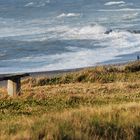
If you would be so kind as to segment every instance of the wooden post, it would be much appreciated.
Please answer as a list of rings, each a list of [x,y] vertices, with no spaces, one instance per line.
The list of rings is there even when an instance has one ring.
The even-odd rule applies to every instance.
[[[8,80],[7,87],[8,95],[13,96],[20,95],[20,89],[21,87],[20,78],[18,77],[13,79]]]

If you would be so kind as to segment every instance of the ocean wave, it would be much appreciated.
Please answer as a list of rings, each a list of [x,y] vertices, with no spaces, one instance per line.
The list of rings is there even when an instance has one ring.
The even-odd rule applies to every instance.
[[[12,39],[12,38],[17,40],[26,41],[42,41],[50,39],[56,40],[59,39],[72,38],[70,39],[77,38],[87,38],[91,36],[93,37],[93,36],[97,37],[95,36],[102,34],[106,31],[106,28],[97,24],[95,25],[91,25],[80,27],[63,26],[59,26],[47,28],[43,26],[41,27],[36,26],[38,25],[26,26],[24,28],[24,24],[22,27],[21,24],[18,28],[17,25],[14,29],[14,27],[9,27],[1,28],[0,31],[0,38],[4,38],[7,37]]]
[[[31,72],[31,71],[33,72],[37,71],[56,70],[68,69],[85,67],[90,66],[96,65],[95,64],[104,61],[102,60],[107,60],[113,58],[112,53],[107,53],[110,54],[107,58],[106,55],[107,49],[100,49],[100,54],[97,54],[97,52],[91,49],[75,48],[74,52],[70,52],[59,54],[39,56],[35,55],[37,56],[28,57],[17,59],[13,59],[5,61],[2,61],[2,62],[18,64],[25,64],[31,62],[29,63],[34,63],[37,65],[32,65],[32,67],[29,66],[27,67],[22,68],[18,67],[16,68],[10,67],[11,72]],[[6,69],[0,68],[0,73],[6,73],[8,72],[8,68]],[[38,63],[43,63],[42,66],[38,67]],[[49,60],[49,63],[45,61],[48,60]]]
[[[130,11],[140,11],[140,9],[138,8],[123,8],[119,9],[101,9],[96,11],[107,12],[117,12]]]
[[[118,5],[119,7],[123,7],[134,6],[134,3],[126,3]]]
[[[90,41],[86,43],[88,47],[89,43],[91,45],[90,49],[85,47],[86,48],[83,48],[75,46],[67,46],[67,47],[70,51],[63,53],[58,53],[51,55],[33,55],[29,57],[25,57],[18,59],[13,59],[5,61],[1,61],[1,63],[6,63],[13,64],[11,63],[18,64],[16,63],[24,65],[24,66],[16,68],[14,68],[10,67],[11,72],[19,72],[23,71],[26,72],[30,72],[52,70],[70,69],[77,68],[92,66],[102,62],[115,59],[116,56],[126,54],[133,53],[137,51],[140,51],[140,42],[139,40],[140,36],[134,35],[134,37],[131,33],[127,32],[121,32],[113,31],[110,35],[105,35],[101,42],[101,39],[96,46],[100,46],[99,47],[95,49],[94,48],[95,43],[93,41],[93,46],[92,46]],[[0,72],[3,73],[8,72],[8,68],[7,70],[2,68],[0,68]],[[30,63],[32,63],[32,67],[30,67]]]
[[[0,58],[5,56],[7,54],[5,53],[0,53]]]
[[[50,27],[48,28],[45,26],[47,22],[48,21],[44,22],[42,26],[38,26],[38,24],[41,22],[39,21],[38,20],[36,25],[36,21],[32,21],[34,22],[29,22],[29,24],[32,23],[29,27],[27,22],[27,26],[19,24],[19,28],[17,25],[14,29],[14,27],[9,27],[1,28],[0,31],[0,38],[9,38],[22,41],[36,41],[55,40],[61,40],[80,39],[84,39],[103,40],[107,37],[107,34],[105,34],[108,30],[109,29],[104,26],[99,25],[101,24],[94,24],[83,26],[74,26],[62,25],[58,25],[54,27]],[[123,19],[125,20],[129,18],[130,19],[135,18],[139,15],[138,13],[134,13],[134,14],[123,15],[122,18]],[[135,33],[131,33],[133,38],[133,34]],[[121,34],[117,32],[119,35]],[[113,32],[115,32],[114,30]],[[42,22],[41,23],[42,25]]]
[[[115,5],[125,4],[125,2],[123,1],[111,1],[104,4],[104,5],[108,6]]]
[[[79,28],[73,28],[75,29],[69,28],[67,28],[67,31],[59,36],[59,38],[66,40],[76,39],[83,40],[81,39],[85,40],[88,39],[92,40],[96,40],[98,42],[98,46],[106,46],[112,49],[112,46],[121,51],[118,53],[121,53],[122,49],[122,48],[126,48],[131,49],[131,52],[136,51],[140,45],[140,40],[139,42],[140,36],[140,34],[135,31],[133,32],[132,30],[131,32],[126,30],[114,30],[108,34],[105,34],[105,33],[107,30],[108,29],[100,25],[96,25],[94,26],[87,26]],[[93,46],[95,45],[94,43]],[[120,50],[119,48],[120,46]],[[125,54],[125,51],[124,52]]]
[[[92,25],[93,24],[87,26],[83,26],[83,27],[77,29],[77,34],[82,35],[92,35],[97,34],[95,35],[99,34],[103,34],[106,30],[106,28],[98,24]]]
[[[31,36],[35,38],[35,41],[41,41],[58,40],[95,40],[97,41],[99,46],[113,46],[113,43],[117,45],[115,46],[121,46],[122,48],[131,47],[135,46],[137,43],[140,47],[140,40],[139,42],[140,36],[140,35],[139,31],[135,30],[116,30],[114,29],[109,32],[108,33],[106,32],[110,30],[109,29],[105,27],[98,24],[94,24],[96,25],[91,25],[79,27],[64,26],[60,26],[49,28],[45,30],[42,28],[41,30],[39,29],[34,32],[34,36]],[[31,39],[30,37],[26,39],[28,40],[34,41],[32,37]],[[25,35],[25,33],[29,35],[30,35],[29,32],[24,32]],[[39,35],[36,35],[37,34]],[[133,45],[130,45],[131,44]]]
[[[124,14],[122,17],[123,20],[129,20],[137,18],[139,15],[139,13],[137,11],[136,13],[128,14]]]
[[[29,26],[25,26],[25,28],[21,26],[15,28],[11,27],[1,28],[0,31],[0,36],[1,38],[6,37],[15,37],[16,40],[27,41],[42,41],[51,39],[56,40],[62,40],[79,39],[87,39],[100,40],[104,42],[104,38],[105,40],[108,36],[108,35],[104,33],[109,30],[104,26],[99,25],[101,24],[93,24],[85,26],[75,26],[75,27],[63,25],[59,26],[52,27],[46,28],[46,26],[38,27],[37,25],[33,26],[34,25],[27,27]],[[111,32],[114,33],[114,31],[117,35],[122,37],[121,32],[126,32],[125,36],[131,34],[132,39],[134,37],[134,33],[120,30],[119,32],[115,30]],[[123,15],[122,19],[123,18],[134,18],[139,15],[137,14],[139,13],[135,13],[133,14],[127,15]],[[111,37],[111,33],[109,36]],[[46,24],[45,22],[44,24]]]
[[[29,7],[34,6],[34,2],[30,2],[26,4],[25,7]]]
[[[53,38],[54,40],[61,39],[59,40],[63,39],[61,40],[74,39],[96,39],[100,38],[101,35],[104,35],[104,33],[106,30],[106,28],[100,25],[96,24],[94,25],[90,25],[79,27],[63,26],[58,26],[54,28],[54,27],[52,28],[50,28],[47,30],[47,34],[50,35],[45,37],[47,38]],[[52,34],[52,37],[51,36]]]
[[[55,33],[55,38],[53,35],[56,44],[59,45],[59,43],[57,43],[57,39],[61,41],[61,44],[64,44],[66,49],[69,51],[60,53],[57,49],[55,54],[42,55],[44,54],[32,54],[32,56],[13,59],[1,61],[2,64],[9,64],[11,67],[8,69],[15,71],[20,71],[20,72],[24,70],[25,72],[30,71],[42,71],[51,70],[66,69],[77,68],[96,65],[98,63],[102,63],[103,61],[107,61],[112,59],[116,59],[115,57],[119,55],[127,54],[137,52],[135,51],[140,51],[140,34],[136,34],[132,32],[123,30],[113,30],[108,34],[104,34],[107,29],[106,27],[96,24],[95,25],[91,25],[80,27],[59,26],[57,27],[48,29],[48,33],[51,37],[51,33]],[[17,68],[12,68],[13,64],[18,64],[23,66]],[[0,68],[0,72],[6,72],[6,69],[2,68]],[[76,43],[79,41],[79,42],[83,41],[82,44],[82,48],[80,43]],[[50,41],[49,44],[54,42]],[[42,43],[47,45],[47,43]]]
[[[9,37],[13,37],[17,38],[21,36],[28,36],[26,37],[33,35],[42,34],[46,32],[43,30],[43,29],[35,27],[30,28],[32,29],[28,28],[25,29],[24,27],[23,29],[21,28],[5,27],[7,28],[0,29],[0,38]]]
[[[29,2],[23,6],[26,7],[42,7],[46,6],[46,4],[50,3],[50,0],[44,0],[46,1],[41,0],[43,1],[33,2]]]
[[[52,22],[51,18],[50,20],[46,19],[38,19],[26,20],[24,21],[20,20],[8,19],[0,18],[0,38],[5,38],[7,37],[13,39],[15,38],[16,40],[20,39],[20,38],[24,40],[24,39],[33,38],[31,37],[37,38],[42,34],[46,33],[46,30],[49,29],[45,27]]]
[[[78,13],[69,13],[65,14],[67,13],[63,13],[59,15],[58,14],[57,18],[61,18],[70,17],[79,17],[81,15]]]

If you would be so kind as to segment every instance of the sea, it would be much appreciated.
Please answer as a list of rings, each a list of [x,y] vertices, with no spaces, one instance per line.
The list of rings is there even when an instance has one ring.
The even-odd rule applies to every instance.
[[[49,71],[67,69],[72,69],[100,65],[121,63],[136,60],[138,55],[140,55],[140,0],[91,0],[0,0],[0,74],[16,73],[21,72],[30,72]]]

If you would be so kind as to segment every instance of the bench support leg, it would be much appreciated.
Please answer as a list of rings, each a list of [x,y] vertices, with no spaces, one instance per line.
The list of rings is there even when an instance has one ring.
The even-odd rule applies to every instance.
[[[8,80],[7,87],[8,95],[13,96],[21,95],[20,94],[20,89],[21,87],[20,78],[14,78],[16,79],[12,79]]]

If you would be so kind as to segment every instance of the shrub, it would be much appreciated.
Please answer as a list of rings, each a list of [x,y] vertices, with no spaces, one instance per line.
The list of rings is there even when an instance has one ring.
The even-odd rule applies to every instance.
[[[140,71],[140,61],[137,62],[129,64],[125,67],[125,71],[128,72],[135,72]]]

